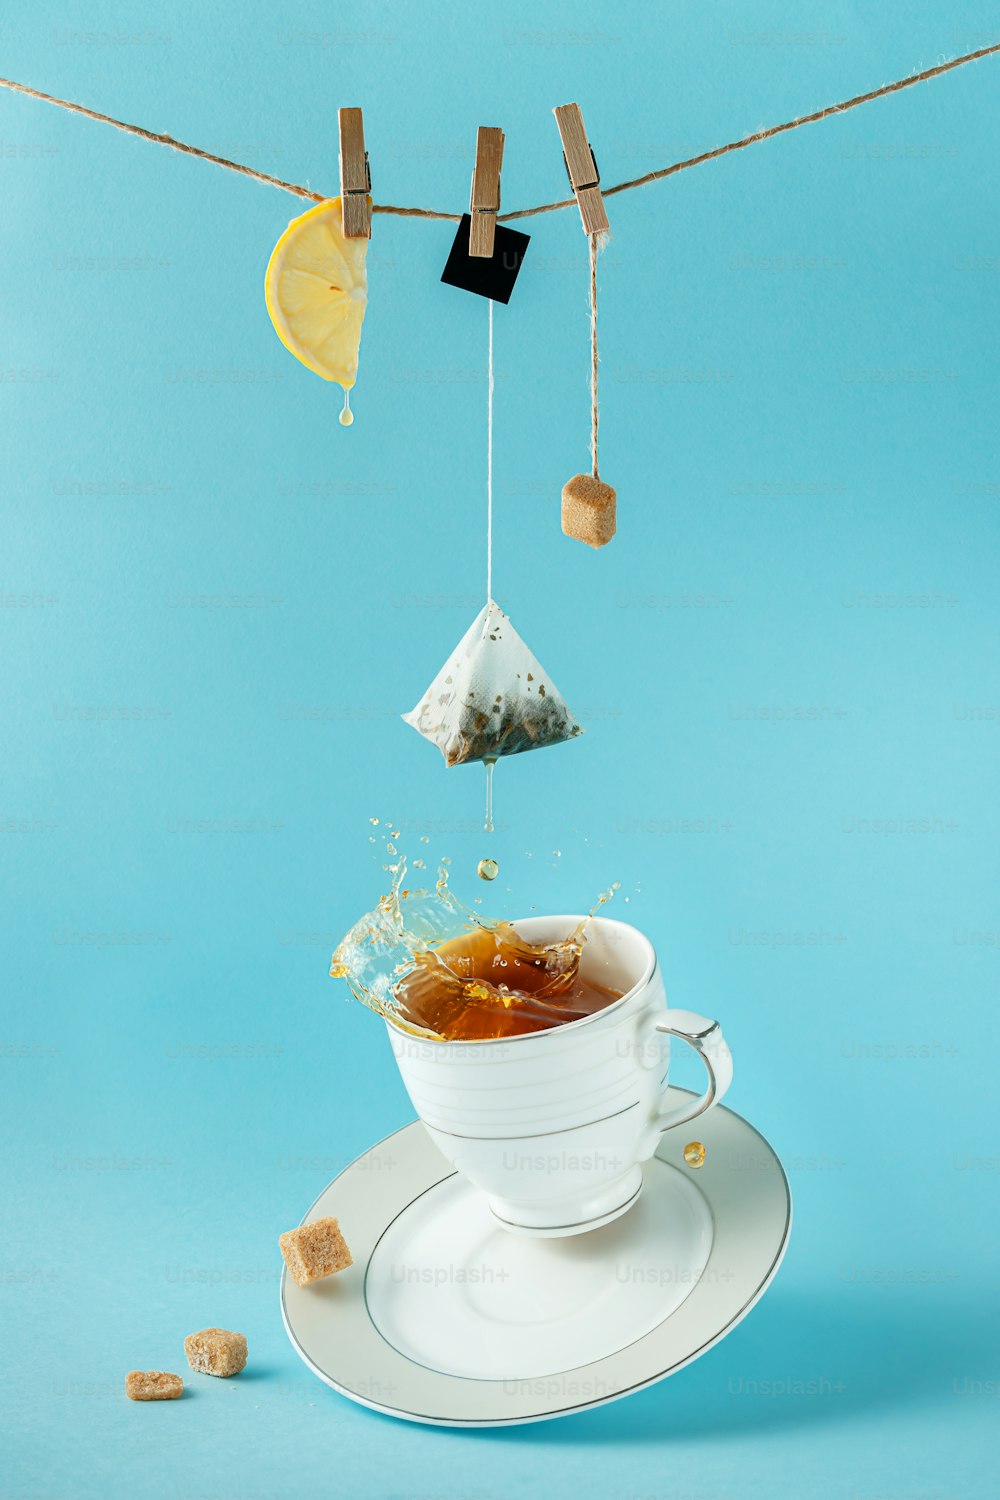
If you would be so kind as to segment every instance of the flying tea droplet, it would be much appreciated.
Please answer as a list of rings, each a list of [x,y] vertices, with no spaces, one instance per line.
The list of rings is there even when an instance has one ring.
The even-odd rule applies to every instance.
[[[491,881],[495,879],[499,872],[499,867],[497,862],[491,858],[485,858],[478,863],[477,872],[480,878],[487,881]]]
[[[349,389],[344,389],[344,401],[343,408],[339,416],[340,425],[347,427],[353,424],[354,417],[350,407]]]
[[[706,1149],[703,1143],[699,1141],[691,1141],[684,1146],[683,1154],[685,1162],[693,1169],[702,1168],[706,1159]]]

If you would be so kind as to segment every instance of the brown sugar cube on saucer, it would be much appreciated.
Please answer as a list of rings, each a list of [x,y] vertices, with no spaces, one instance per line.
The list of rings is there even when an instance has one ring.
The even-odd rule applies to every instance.
[[[247,1341],[245,1335],[210,1326],[186,1337],[184,1347],[191,1368],[201,1373],[227,1378],[243,1370],[247,1361]]]
[[[304,1287],[352,1265],[353,1261],[348,1247],[342,1235],[336,1218],[326,1217],[282,1234],[278,1242],[288,1270],[297,1285]]]
[[[153,1401],[179,1399],[182,1395],[184,1387],[182,1378],[176,1374],[156,1371],[141,1371],[135,1370],[127,1373],[125,1385],[127,1397],[135,1401]]]
[[[612,539],[616,531],[616,490],[593,475],[577,474],[565,484],[562,491],[562,530],[567,536],[581,541],[594,548],[602,547]]]

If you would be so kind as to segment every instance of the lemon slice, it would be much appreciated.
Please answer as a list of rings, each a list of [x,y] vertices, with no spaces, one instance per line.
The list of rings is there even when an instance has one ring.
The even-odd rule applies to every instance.
[[[297,359],[324,379],[339,383],[347,392],[355,384],[362,324],[367,300],[366,258],[368,239],[346,239],[341,228],[341,198],[325,200],[291,222],[272,252],[265,277],[265,297],[268,311],[279,338]]]

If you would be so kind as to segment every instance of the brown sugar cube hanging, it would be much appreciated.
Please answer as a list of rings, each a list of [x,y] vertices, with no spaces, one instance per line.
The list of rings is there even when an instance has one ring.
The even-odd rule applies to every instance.
[[[564,534],[596,548],[606,545],[616,533],[616,490],[593,475],[578,474],[568,481],[562,489],[562,529]]]
[[[554,112],[562,141],[567,171],[579,206],[583,227],[588,238],[590,270],[591,390],[591,474],[576,474],[563,486],[561,516],[563,533],[594,548],[604,547],[616,533],[616,490],[600,478],[598,463],[599,406],[598,401],[597,254],[608,234],[609,224],[599,185],[599,174],[578,104],[557,107]]]
[[[563,486],[561,512],[562,530],[567,536],[581,541],[594,548],[604,547],[616,534],[616,490],[600,478],[598,460],[599,405],[598,400],[598,362],[596,280],[597,234],[588,235],[590,256],[591,367],[591,474],[576,474]]]

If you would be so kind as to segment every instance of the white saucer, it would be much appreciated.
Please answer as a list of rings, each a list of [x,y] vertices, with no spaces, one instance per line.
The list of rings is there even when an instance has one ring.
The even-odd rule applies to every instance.
[[[744,1119],[719,1106],[696,1122],[707,1156],[700,1170],[686,1165],[682,1152],[695,1127],[668,1132],[644,1173],[644,1186],[635,1206],[620,1219],[588,1233],[561,1239],[531,1239],[509,1234],[492,1218],[484,1198],[441,1157],[418,1120],[367,1151],[327,1187],[302,1220],[338,1216],[355,1261],[347,1271],[303,1289],[282,1273],[281,1304],[286,1331],[302,1359],[325,1382],[356,1402],[397,1417],[442,1425],[504,1425],[540,1420],[607,1403],[675,1372],[724,1337],[760,1298],[776,1272],[789,1236],[791,1208],[787,1179],[772,1148]]]

